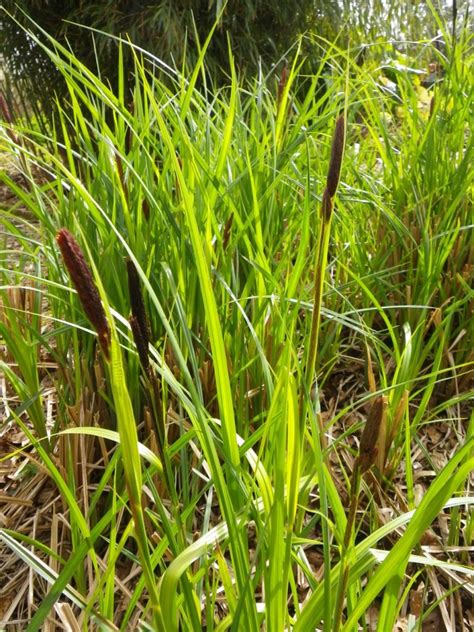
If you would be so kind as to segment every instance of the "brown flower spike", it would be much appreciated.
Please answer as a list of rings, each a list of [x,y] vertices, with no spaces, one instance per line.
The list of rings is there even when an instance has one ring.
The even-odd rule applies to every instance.
[[[137,316],[132,315],[129,319],[130,324],[134,340],[137,350],[140,362],[144,370],[148,373],[150,368],[148,353],[148,342],[144,339],[142,330],[136,317]]]
[[[379,448],[378,444],[381,428],[384,420],[387,403],[385,396],[379,396],[373,403],[368,415],[366,423],[361,437],[359,451],[359,463],[362,474],[369,469],[375,463]]]
[[[132,260],[128,258],[126,262],[127,268],[128,284],[131,307],[132,314],[136,320],[145,345],[148,350],[150,335],[150,331],[140,284],[139,274]]]
[[[339,183],[344,147],[345,129],[344,116],[340,115],[336,121],[335,129],[332,143],[330,163],[328,169],[326,187],[323,194],[321,206],[322,217],[327,224],[330,220],[333,209],[333,199]]]
[[[332,144],[331,155],[327,178],[326,188],[330,198],[334,197],[339,182],[343,155],[345,130],[344,116],[342,115],[337,118]]]
[[[66,228],[59,230],[56,236],[56,240],[60,249],[66,267],[77,292],[85,313],[91,323],[97,332],[100,345],[107,359],[110,359],[110,345],[111,339],[110,330],[102,303],[90,269],[86,262],[82,251],[79,245],[73,236]]]

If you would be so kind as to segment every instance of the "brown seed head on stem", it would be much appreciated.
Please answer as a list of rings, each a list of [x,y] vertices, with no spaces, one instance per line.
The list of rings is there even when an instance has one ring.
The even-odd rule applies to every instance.
[[[433,95],[430,102],[429,115],[429,119],[431,119],[434,113],[435,109],[435,95]]]
[[[345,127],[344,116],[342,115],[337,118],[333,137],[330,162],[328,170],[327,181],[326,187],[330,198],[333,198],[336,192],[339,183],[344,147]]]
[[[137,350],[140,362],[145,372],[148,372],[150,367],[148,353],[148,346],[147,342],[143,337],[141,328],[136,317],[133,314],[129,319],[130,324],[134,340]]]
[[[128,204],[128,188],[126,183],[125,178],[123,167],[122,157],[116,151],[115,155],[115,159],[117,170],[118,175],[124,194],[125,199]]]
[[[227,248],[227,247],[231,234],[231,230],[234,218],[234,217],[233,213],[231,213],[228,218],[225,225],[223,233],[222,245],[224,252]]]
[[[126,263],[127,265],[128,284],[132,315],[136,319],[145,347],[148,348],[150,337],[150,332],[143,296],[141,290],[139,276],[136,267],[131,259],[127,259]]]
[[[149,221],[150,217],[150,206],[148,201],[145,197],[142,202],[142,213],[145,218],[146,221]]]
[[[333,207],[333,202],[331,197],[327,188],[326,188],[323,194],[321,206],[321,210],[323,218],[325,222],[329,222],[332,213]]]
[[[56,240],[60,249],[64,263],[68,271],[77,292],[85,313],[91,323],[97,332],[100,345],[107,359],[110,359],[110,351],[111,335],[104,308],[101,302],[98,291],[93,279],[92,273],[86,262],[82,251],[79,245],[71,233],[65,228],[59,230],[56,236]]]
[[[359,465],[362,473],[366,471],[375,463],[378,451],[378,442],[382,425],[384,422],[386,406],[386,400],[385,396],[379,396],[373,403],[368,415],[367,419],[360,442],[359,453]]]

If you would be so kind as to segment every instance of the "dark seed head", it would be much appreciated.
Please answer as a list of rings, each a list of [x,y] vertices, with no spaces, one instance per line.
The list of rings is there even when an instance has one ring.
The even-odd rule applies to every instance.
[[[145,371],[148,372],[149,368],[148,346],[146,341],[144,340],[140,326],[136,317],[132,315],[129,319],[130,324],[134,340],[137,350],[140,362],[140,363]]]
[[[149,221],[150,215],[150,206],[148,200],[145,198],[144,197],[142,204],[142,211],[143,215],[147,221]]]
[[[327,188],[326,188],[323,194],[321,207],[322,211],[322,215],[326,223],[330,220],[333,208],[333,202],[331,197]]]
[[[146,348],[148,348],[150,336],[148,321],[145,309],[143,296],[141,290],[139,276],[135,266],[131,259],[127,259],[127,269],[129,293],[131,306],[132,315],[136,320],[139,328]]]
[[[115,155],[115,160],[117,168],[117,170],[119,178],[124,194],[125,198],[128,203],[128,188],[125,179],[123,167],[123,164],[121,156],[117,153]]]
[[[373,403],[369,413],[367,419],[361,438],[359,450],[359,464],[362,473],[368,470],[375,462],[378,451],[378,442],[383,421],[385,416],[386,400],[385,396],[380,396]]]
[[[344,146],[345,127],[344,116],[340,115],[337,119],[332,143],[331,156],[328,172],[327,181],[327,189],[330,197],[333,198],[336,192],[337,187],[339,183],[342,161]]]
[[[431,119],[434,113],[435,105],[435,96],[433,95],[430,102],[429,117]]]
[[[85,313],[91,323],[97,332],[101,347],[107,359],[110,359],[110,344],[111,340],[110,331],[104,309],[90,269],[86,262],[81,249],[79,245],[73,236],[67,229],[63,228],[56,234],[56,240],[60,249],[66,267],[77,292]]]
[[[234,218],[234,217],[233,213],[231,213],[228,218],[225,225],[224,229],[222,242],[223,250],[225,251],[227,247],[231,234],[231,230]]]

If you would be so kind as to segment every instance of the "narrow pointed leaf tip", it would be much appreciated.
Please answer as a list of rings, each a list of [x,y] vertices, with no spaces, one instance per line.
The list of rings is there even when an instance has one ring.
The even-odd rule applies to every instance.
[[[100,345],[107,359],[110,359],[110,345],[111,339],[110,330],[103,305],[100,299],[99,293],[93,279],[92,272],[87,264],[81,248],[71,233],[67,229],[63,228],[58,231],[56,236],[56,240],[60,249],[64,263],[67,269],[76,290],[85,313],[87,317],[97,332]]]
[[[342,115],[337,118],[332,144],[331,155],[328,171],[327,182],[326,187],[330,198],[333,198],[336,192],[339,182],[344,148],[345,128],[344,116]]]

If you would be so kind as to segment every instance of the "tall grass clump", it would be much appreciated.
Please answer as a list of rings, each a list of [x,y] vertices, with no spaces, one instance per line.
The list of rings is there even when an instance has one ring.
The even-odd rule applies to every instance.
[[[469,474],[473,466],[472,420],[468,419],[472,297],[470,235],[472,217],[471,42],[466,34],[445,54],[430,48],[443,70],[442,80],[426,95],[408,73],[398,68],[397,90],[387,90],[377,48],[361,68],[351,53],[332,45],[315,76],[301,84],[299,55],[278,77],[264,76],[244,85],[238,81],[230,51],[227,84],[216,89],[204,76],[207,40],[196,65],[161,81],[149,69],[160,61],[135,48],[132,92],[126,90],[120,41],[116,92],[53,39],[43,48],[68,84],[68,100],[58,106],[57,129],[48,137],[12,118],[3,122],[1,148],[15,160],[22,179],[3,172],[2,180],[17,197],[16,207],[2,210],[1,365],[11,402],[2,429],[18,428],[25,436],[24,446],[6,457],[33,464],[57,495],[48,518],[55,528],[37,535],[16,524],[0,528],[0,540],[40,581],[25,629],[34,631],[55,620],[74,622],[75,629],[212,630],[353,630],[371,625],[376,612],[378,630],[391,630],[404,615],[417,630],[436,607],[445,622],[462,619],[467,580],[473,576],[465,556],[471,535]],[[46,391],[53,385],[54,415],[46,415]],[[22,257],[11,257],[12,238],[18,240]],[[419,609],[407,609],[414,593],[421,594]],[[19,207],[27,210],[23,225],[13,220]],[[23,292],[37,298],[25,304],[13,299]]]

